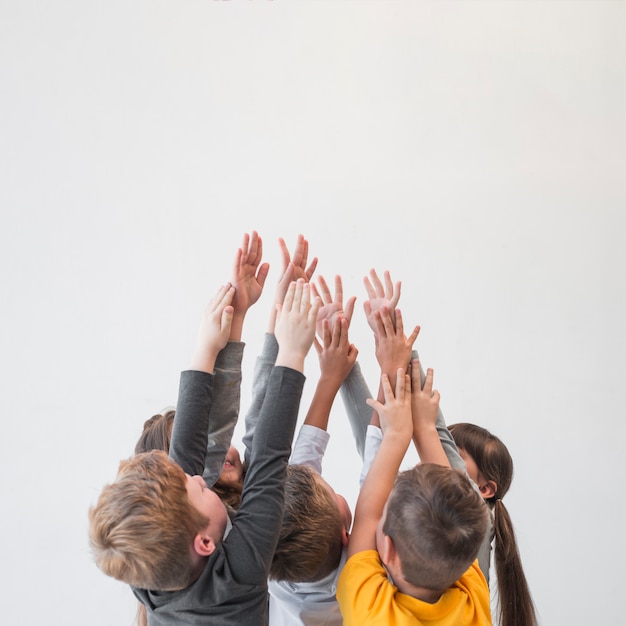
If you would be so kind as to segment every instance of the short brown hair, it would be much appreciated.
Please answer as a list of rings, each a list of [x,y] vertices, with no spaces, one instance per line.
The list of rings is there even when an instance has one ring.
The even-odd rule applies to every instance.
[[[342,534],[344,525],[335,499],[320,481],[318,473],[305,465],[288,465],[285,487],[285,502],[280,539],[268,574],[271,579],[293,582],[313,582],[321,579],[339,566],[342,549]]]
[[[210,522],[192,505],[187,495],[186,476],[182,469],[161,450],[139,454],[121,463],[116,480],[104,488],[95,506],[89,509],[89,527],[90,545],[97,565],[105,574],[137,587],[158,590],[174,590],[184,588],[192,582],[191,545],[196,534]]]
[[[404,577],[410,584],[438,591],[450,587],[468,568],[476,558],[487,529],[488,511],[482,499],[463,472],[434,464],[420,464],[398,476],[388,501],[383,531],[392,539],[399,557]]]

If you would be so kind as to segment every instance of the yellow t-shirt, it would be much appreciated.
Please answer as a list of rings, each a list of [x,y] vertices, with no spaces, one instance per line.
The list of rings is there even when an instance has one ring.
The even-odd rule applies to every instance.
[[[491,624],[489,588],[476,560],[453,586],[446,590],[438,601],[432,604],[402,593],[389,581],[376,550],[366,550],[353,555],[346,563],[339,579],[336,596],[339,603],[345,626],[393,626],[414,625],[441,626],[487,626]]]

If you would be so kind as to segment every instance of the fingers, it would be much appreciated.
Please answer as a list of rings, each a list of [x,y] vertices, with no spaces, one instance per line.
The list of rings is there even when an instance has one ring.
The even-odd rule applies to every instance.
[[[379,415],[383,413],[385,408],[384,405],[375,399],[371,398],[367,398],[366,403],[379,414]]]
[[[328,323],[328,320],[324,320],[325,326],[329,327],[328,328],[328,334],[329,338],[328,345],[337,348],[341,344],[342,331],[341,318],[335,323],[333,325],[331,329]]]
[[[422,389],[421,382],[421,375],[419,361],[418,359],[413,359],[411,362],[411,371],[412,389],[418,391]]]
[[[422,389],[427,395],[432,395],[433,391],[433,383],[434,373],[432,368],[427,368],[426,375]]]
[[[220,323],[221,331],[224,332],[229,332],[232,324],[234,313],[234,308],[229,305],[225,306],[222,312]]]
[[[335,277],[335,301],[341,305],[342,305],[343,301],[343,292],[341,276],[337,275]]]
[[[405,373],[404,378],[404,398],[403,398],[405,403],[410,403],[411,397],[411,390],[412,392],[411,383],[411,376],[407,373]]]
[[[297,282],[293,281],[289,284],[281,307],[281,311],[290,311],[293,306],[296,288]]]
[[[320,289],[318,293],[322,300],[325,305],[332,303],[332,297],[328,286],[323,276],[319,275],[317,280],[319,284]]]
[[[395,398],[399,400],[405,400],[407,389],[410,393],[410,380],[406,374],[404,368],[398,368],[397,372],[396,383]]]
[[[421,329],[420,326],[416,326],[410,336],[408,337],[407,342],[412,346],[417,338]],[[396,311],[399,312],[399,310]]]
[[[395,333],[395,331],[392,319],[388,308],[385,307],[381,310],[374,313],[374,320],[376,328],[376,334],[381,338],[392,337]]]
[[[377,297],[376,292],[374,288],[370,282],[369,278],[366,275],[363,280],[364,285],[369,299],[372,300],[376,298]],[[371,270],[372,273],[375,270]]]
[[[269,263],[263,263],[258,269],[256,278],[258,283],[262,288],[264,285],[268,275],[270,267]]]
[[[248,252],[248,249],[250,241],[250,236],[248,233],[244,233],[243,240],[241,248],[241,251],[244,256],[247,256]]]
[[[298,237],[302,239],[303,244],[301,247],[301,252],[299,266],[305,270],[308,256],[308,240],[304,239],[305,238],[301,235]]]
[[[296,311],[301,311],[303,306],[307,305],[309,299],[309,289],[308,284],[303,283],[305,282],[300,278],[295,284],[295,288],[293,292],[292,307],[290,307]],[[304,289],[306,284],[306,294]]]
[[[386,405],[394,399],[394,395],[389,378],[387,374],[383,373],[381,376],[381,384],[385,401]]]
[[[349,326],[351,320],[354,310],[356,300],[356,296],[351,296],[346,303],[344,311],[344,316],[348,323]]]
[[[319,298],[321,297],[319,292],[315,284],[316,283],[311,283],[311,292],[313,296],[313,297],[317,297]]]
[[[385,297],[391,300],[394,292],[393,288],[393,284],[390,275],[390,273],[387,269],[384,273],[385,289]]]
[[[309,266],[305,271],[305,274],[308,280],[310,281],[313,275],[318,263],[318,258],[314,257],[311,262]]]
[[[213,311],[223,308],[231,303],[235,293],[235,289],[229,281],[220,287],[209,303],[208,308]]]
[[[309,301],[310,310],[309,311],[309,318],[313,324],[313,330],[316,321],[318,313],[322,305],[321,299],[317,297],[310,301]],[[307,287],[308,292],[308,282],[304,286]],[[310,300],[310,294],[308,299]]]
[[[296,267],[302,267],[303,263],[302,262],[304,257],[304,265],[306,265],[306,255],[308,251],[308,246],[302,234],[299,234],[297,238],[296,244],[292,260]]]
[[[262,249],[261,239],[256,231],[252,231],[251,235],[243,239],[245,243],[247,238],[247,245],[243,248],[244,254],[244,258],[248,264],[257,265],[260,261]]]
[[[375,288],[375,292],[378,297],[384,297],[385,293],[382,282],[380,280],[375,270],[371,269],[370,273]]]
[[[333,337],[335,333],[335,329],[337,325],[331,330],[329,322],[326,318],[322,322],[322,339],[324,348],[329,348],[333,342]]]
[[[385,328],[380,311],[376,311],[373,316],[374,325],[375,329],[374,331],[376,339],[385,338],[386,336]]]
[[[285,240],[283,238],[279,237],[278,241],[282,259],[282,266],[284,271],[286,271],[291,261],[290,254],[287,247]]]

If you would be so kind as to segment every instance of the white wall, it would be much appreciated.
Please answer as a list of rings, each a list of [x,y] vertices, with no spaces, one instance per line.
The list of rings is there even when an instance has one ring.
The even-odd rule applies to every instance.
[[[490,428],[508,444],[516,464],[516,478],[506,502],[516,526],[525,568],[544,625],[616,624],[623,616],[617,589],[625,547],[622,524],[624,435],[622,389],[625,376],[625,204],[626,4],[622,2],[290,2],[280,1],[8,2],[0,2],[0,179],[2,292],[0,350],[3,393],[0,549],[3,624],[122,625],[133,621],[135,603],[125,586],[102,575],[90,560],[87,545],[87,509],[133,447],[145,418],[176,400],[178,372],[188,365],[200,311],[217,284],[229,276],[231,259],[244,231],[260,230],[272,268],[267,293],[248,318],[243,403],[247,402],[252,363],[263,331],[279,264],[276,237],[308,236],[322,275],[343,274],[346,292],[360,296],[352,334],[372,386],[376,384],[371,339],[361,314],[362,278],[372,266],[403,280],[402,308],[406,322],[423,326],[418,343],[425,365],[434,367],[447,421],[470,420]],[[354,503],[358,461],[344,452],[348,430],[339,404],[333,418],[326,470],[333,483]],[[305,402],[314,386],[316,363],[310,355]]]

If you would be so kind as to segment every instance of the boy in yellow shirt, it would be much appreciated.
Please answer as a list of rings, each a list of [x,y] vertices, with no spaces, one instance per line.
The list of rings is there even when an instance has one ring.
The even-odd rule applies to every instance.
[[[399,368],[394,392],[389,377],[383,373],[382,382],[385,404],[369,399],[368,403],[380,415],[383,439],[377,454],[360,491],[348,551],[348,560],[338,581],[337,596],[345,626],[404,625],[426,624],[430,626],[482,626],[491,624],[488,585],[478,566],[476,558],[487,527],[488,513],[483,501],[463,472],[451,468],[441,445],[435,425],[440,393],[433,391],[433,371],[429,369],[423,386],[420,381],[419,362],[413,361],[411,377]],[[398,470],[412,438],[423,463],[397,476]],[[388,311],[381,314],[383,325],[391,333],[392,321]]]

